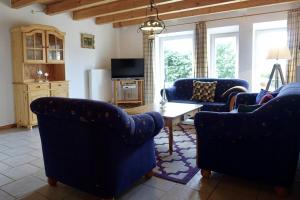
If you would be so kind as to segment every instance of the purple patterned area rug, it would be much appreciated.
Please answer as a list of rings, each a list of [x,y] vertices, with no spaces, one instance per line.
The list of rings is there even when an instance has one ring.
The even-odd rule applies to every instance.
[[[195,130],[194,126],[190,125],[179,125],[173,128],[173,134],[174,142],[173,153],[171,156],[169,153],[168,138],[168,134],[167,129],[163,129],[154,139],[155,143],[156,161],[157,166],[154,170],[155,176],[175,182],[183,184],[186,184],[199,170],[196,165],[196,137]]]

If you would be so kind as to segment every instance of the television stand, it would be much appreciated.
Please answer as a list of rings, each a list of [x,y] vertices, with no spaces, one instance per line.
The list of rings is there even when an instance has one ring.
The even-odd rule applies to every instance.
[[[114,82],[114,104],[118,106],[121,105],[132,105],[130,106],[137,105],[144,105],[144,80],[137,79],[139,80],[131,79],[125,79],[123,80],[113,80]]]

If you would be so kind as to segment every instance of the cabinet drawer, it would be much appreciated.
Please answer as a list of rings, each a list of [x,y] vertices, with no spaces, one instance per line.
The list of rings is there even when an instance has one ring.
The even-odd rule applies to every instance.
[[[45,90],[48,90],[49,88],[49,84],[45,83],[36,83],[34,84],[29,84],[28,87],[28,91]]]
[[[55,89],[66,88],[68,87],[68,82],[51,82],[50,85],[51,89]]]
[[[66,89],[62,89],[58,90],[52,90],[51,92],[51,96],[54,97],[63,97],[67,98],[68,96],[68,90]]]

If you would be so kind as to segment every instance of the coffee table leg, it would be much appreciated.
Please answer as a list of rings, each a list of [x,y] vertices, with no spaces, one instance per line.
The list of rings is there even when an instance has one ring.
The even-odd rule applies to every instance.
[[[173,152],[173,126],[172,122],[169,121],[167,124],[167,125],[169,132],[169,152],[171,156]]]

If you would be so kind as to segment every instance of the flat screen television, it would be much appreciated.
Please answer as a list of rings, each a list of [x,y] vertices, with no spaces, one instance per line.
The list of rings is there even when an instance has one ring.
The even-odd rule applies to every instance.
[[[111,73],[112,79],[140,79],[144,78],[144,59],[142,58],[120,58],[116,59],[111,59]]]

